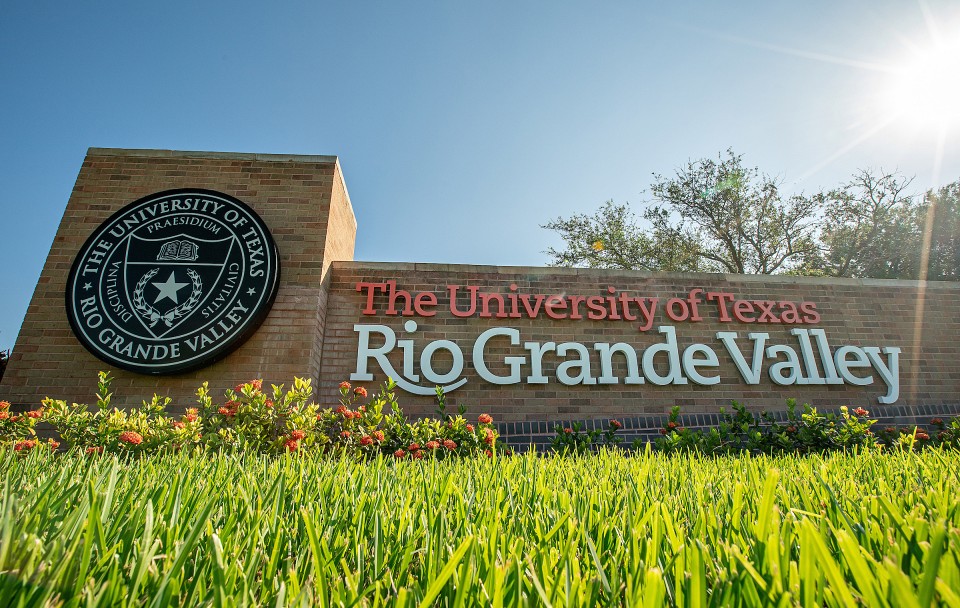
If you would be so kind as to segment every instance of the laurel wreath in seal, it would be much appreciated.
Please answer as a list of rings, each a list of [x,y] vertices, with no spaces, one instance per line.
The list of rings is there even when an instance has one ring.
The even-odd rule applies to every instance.
[[[149,281],[159,272],[158,268],[146,272],[138,282],[133,292],[133,305],[139,314],[150,321],[150,329],[162,320],[167,327],[172,327],[173,321],[187,314],[199,303],[202,293],[202,282],[198,273],[188,267],[186,271],[192,283],[192,289],[190,297],[183,303],[163,313],[144,300],[144,291]]]

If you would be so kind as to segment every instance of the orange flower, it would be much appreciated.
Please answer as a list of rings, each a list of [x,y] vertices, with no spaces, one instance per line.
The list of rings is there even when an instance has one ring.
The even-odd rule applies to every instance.
[[[853,412],[856,416],[860,417],[864,417],[869,415],[869,412],[865,409],[861,407],[859,407],[855,409],[854,408]]]
[[[250,386],[251,384],[255,390],[260,391],[262,388],[262,379],[254,379],[249,382]]]
[[[569,427],[567,427],[563,429],[566,434],[571,434],[573,433],[573,429]]]
[[[448,439],[443,442],[443,446],[447,449],[451,451],[455,450],[457,448],[457,444],[452,440]]]
[[[368,435],[366,435],[360,438],[360,445],[363,446],[368,446],[374,443],[374,438]]]
[[[942,419],[937,417],[938,418],[933,418],[930,420],[930,424],[937,426],[943,425],[943,421]]]
[[[59,448],[60,444],[58,441],[52,439],[48,439],[48,444],[51,450],[55,450]]]
[[[394,456],[399,459],[405,457],[406,453],[403,449],[399,449],[394,452]]]
[[[292,439],[288,439],[284,444],[284,446],[289,452],[293,452],[297,451],[298,447],[298,442]]]
[[[467,432],[473,433],[474,432],[474,428],[473,425],[469,424],[467,424],[465,428],[466,428]]]
[[[929,440],[930,438],[928,434],[918,429],[915,434],[915,438],[918,440],[922,441]]]
[[[375,439],[379,442],[385,441],[384,440],[385,436],[383,432],[384,431],[377,430],[372,433],[372,437]]]
[[[614,429],[617,430],[621,428],[623,426],[621,422],[615,419],[611,419],[609,422],[609,426]]]
[[[492,458],[493,455],[491,450],[487,449],[486,449],[484,453],[488,458]]]
[[[194,422],[197,420],[197,416],[194,414],[188,414],[184,417],[187,422]]]
[[[101,446],[97,446],[93,447],[90,447],[86,448],[85,453],[89,455],[92,454],[102,454],[104,450],[105,449]]]
[[[350,382],[344,381],[339,384],[340,391],[346,391],[350,390],[351,386]]]
[[[481,414],[478,418],[479,423],[482,424],[491,424],[493,421],[493,417],[488,414]]]
[[[266,399],[265,402],[265,407],[269,409],[274,407],[274,402],[270,399]]]
[[[349,431],[342,431],[340,435],[341,435],[342,438],[347,439],[351,436],[351,432]]]
[[[423,459],[425,455],[422,451],[415,451],[417,452],[412,452],[411,455],[414,459]]]
[[[133,445],[140,445],[143,441],[143,437],[139,433],[132,431],[126,431],[120,434],[119,439],[121,442]]]
[[[425,446],[427,449],[432,450],[438,449],[440,446],[439,442],[433,440],[426,442]]]
[[[38,443],[34,440],[25,440],[17,442],[14,446],[14,450],[18,452],[27,451],[34,448]]]
[[[178,422],[173,422],[172,426],[176,429],[181,429],[185,428],[185,424],[183,422],[177,421]]]
[[[305,431],[299,430],[294,430],[290,433],[290,437],[295,440],[299,440],[303,439],[306,435]]]
[[[0,411],[0,420],[5,420],[10,418],[10,416],[9,412],[5,411]]]
[[[677,423],[673,421],[669,421],[666,426],[670,429],[673,429],[680,425]]]
[[[789,433],[793,433],[797,432],[797,427],[792,425],[791,425],[787,427],[786,430]]]
[[[26,413],[26,416],[33,419],[38,419],[42,417],[42,411],[40,410],[36,410],[34,411],[30,411]]]
[[[11,404],[7,401],[0,401],[0,410],[7,410],[10,408]]]
[[[487,428],[485,433],[484,442],[489,445],[493,444],[495,437],[495,432],[491,429]]]
[[[411,443],[408,447],[408,451],[413,452],[419,450],[421,446],[419,444],[415,443]]]
[[[364,398],[367,397],[367,390],[363,387],[356,387],[354,390],[354,394]]]
[[[221,407],[218,409],[218,413],[222,415],[230,415],[231,411],[227,408],[225,407]]]

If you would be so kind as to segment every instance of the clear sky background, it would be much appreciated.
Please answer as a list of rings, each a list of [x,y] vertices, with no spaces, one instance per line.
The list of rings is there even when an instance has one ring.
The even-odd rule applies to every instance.
[[[960,179],[960,127],[950,115],[960,118],[960,59],[937,66],[930,85],[915,79],[917,58],[960,41],[960,4],[955,0],[874,0],[779,2],[240,2],[55,2],[6,0],[0,4],[0,274],[0,348],[12,347],[87,147],[108,147],[339,155],[358,221],[356,259],[543,266],[558,237],[538,226],[551,218],[596,210],[605,200],[645,202],[652,173],[671,174],[684,163],[733,147],[749,165],[779,176],[788,192],[813,191],[841,184],[860,167],[895,169],[914,177],[914,192]],[[891,90],[911,93],[898,115],[891,114]],[[947,59],[960,57],[956,45]]]

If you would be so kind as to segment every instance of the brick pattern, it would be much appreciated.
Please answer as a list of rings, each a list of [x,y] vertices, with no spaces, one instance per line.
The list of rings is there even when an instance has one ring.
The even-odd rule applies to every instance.
[[[80,402],[92,402],[97,371],[110,370],[114,377],[115,402],[122,406],[132,406],[155,392],[172,398],[174,413],[194,404],[194,390],[206,379],[216,395],[241,380],[262,377],[274,383],[288,382],[295,376],[318,379],[323,312],[326,301],[326,270],[333,259],[352,259],[356,223],[335,156],[301,156],[102,149],[91,149],[84,161],[32,299],[0,389],[1,397],[23,407],[35,406],[45,395]],[[201,370],[159,379],[112,368],[86,351],[71,332],[64,309],[64,292],[70,265],[89,234],[115,211],[142,196],[163,190],[191,187],[217,190],[236,197],[253,207],[269,227],[280,250],[281,282],[276,302],[262,326],[246,343],[218,363]]]
[[[843,344],[902,347],[900,359],[900,398],[895,405],[960,405],[960,283],[921,284],[906,281],[832,280],[804,277],[677,274],[513,267],[335,262],[327,307],[326,334],[320,378],[320,396],[334,402],[336,384],[355,371],[358,339],[352,327],[356,323],[388,325],[400,338],[414,337],[416,362],[426,342],[443,338],[456,342],[464,352],[466,384],[449,395],[448,405],[466,404],[470,416],[489,411],[499,422],[510,423],[561,420],[602,420],[666,415],[675,404],[691,415],[712,414],[735,399],[754,409],[781,410],[787,396],[819,406],[862,405],[879,415],[888,407],[876,402],[887,391],[878,376],[872,386],[775,386],[763,371],[759,386],[742,382],[733,362],[715,336],[717,331],[737,331],[742,352],[750,360],[748,332],[761,331],[771,334],[769,344],[797,344],[789,325],[771,324],[719,323],[715,306],[701,304],[702,323],[670,322],[659,311],[655,325],[675,325],[680,349],[696,341],[714,346],[720,361],[719,372],[724,381],[714,386],[684,386],[624,385],[564,386],[554,377],[558,358],[549,354],[544,360],[544,374],[552,380],[548,384],[495,386],[478,379],[472,364],[471,345],[478,335],[492,326],[517,327],[523,341],[576,341],[591,347],[594,342],[626,342],[641,350],[664,339],[656,330],[640,333],[632,323],[615,321],[453,318],[445,305],[447,284],[476,285],[483,291],[506,293],[513,282],[521,292],[578,295],[605,295],[609,285],[637,296],[659,296],[661,306],[670,297],[685,297],[692,288],[732,292],[742,298],[816,302],[822,321],[814,326],[825,329],[833,349]],[[363,316],[364,296],[356,291],[357,282],[397,281],[397,287],[411,292],[434,291],[440,300],[437,315],[431,318],[386,316],[387,297],[381,294],[374,301],[380,315]],[[401,404],[408,415],[425,416],[434,413],[434,399],[401,393]],[[487,363],[525,352],[501,339],[488,352]],[[919,349],[913,345],[918,297],[925,302]],[[406,318],[415,318],[419,328],[411,337],[402,328]],[[403,369],[398,348],[389,357],[394,369]],[[442,372],[449,369],[449,362],[438,356],[435,367]],[[370,364],[377,383],[384,379],[375,362]],[[592,353],[593,371],[597,373],[597,354]],[[624,367],[614,368],[619,377],[626,375]]]

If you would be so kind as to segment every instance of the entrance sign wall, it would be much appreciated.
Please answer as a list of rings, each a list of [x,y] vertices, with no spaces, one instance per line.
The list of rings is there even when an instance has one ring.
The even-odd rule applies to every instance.
[[[195,387],[207,380],[215,393],[252,377],[279,384],[298,376],[313,379],[321,405],[336,405],[337,385],[345,379],[372,389],[391,375],[400,386],[400,402],[409,416],[434,414],[434,386],[444,386],[450,405],[465,404],[472,415],[487,411],[503,422],[625,418],[666,413],[675,404],[691,414],[712,414],[736,399],[753,408],[778,409],[790,397],[819,406],[869,406],[877,416],[889,408],[960,405],[960,284],[794,277],[656,273],[520,267],[353,262],[356,223],[336,157],[91,149],[85,159],[0,388],[0,398],[31,406],[47,395],[80,402],[88,400],[97,370],[108,369],[117,377],[115,401],[130,406],[156,392],[174,398],[174,411],[192,406]]]

